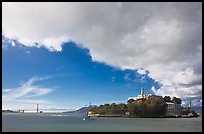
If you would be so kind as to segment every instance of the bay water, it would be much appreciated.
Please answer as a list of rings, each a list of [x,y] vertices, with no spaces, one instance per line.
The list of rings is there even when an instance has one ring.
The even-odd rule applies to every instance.
[[[50,113],[52,114],[44,113],[40,114],[32,113],[2,113],[2,132],[202,132],[202,115],[197,118],[121,118],[99,117],[92,120],[83,120],[84,115],[71,113],[66,114],[60,113]]]

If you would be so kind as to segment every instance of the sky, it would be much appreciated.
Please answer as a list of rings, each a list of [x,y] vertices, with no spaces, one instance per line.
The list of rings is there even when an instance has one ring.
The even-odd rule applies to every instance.
[[[73,3],[69,2],[65,3],[42,3],[22,3],[2,2],[2,109],[33,109],[38,104],[43,108],[57,108],[76,109],[90,104],[97,105],[108,103],[126,103],[129,97],[135,97],[140,94],[141,87],[144,87],[145,93],[166,96],[176,96],[182,99],[183,105],[187,105],[191,99],[193,105],[202,106],[202,3],[197,2],[161,3],[145,3],[139,2],[133,3],[121,2],[109,3]]]

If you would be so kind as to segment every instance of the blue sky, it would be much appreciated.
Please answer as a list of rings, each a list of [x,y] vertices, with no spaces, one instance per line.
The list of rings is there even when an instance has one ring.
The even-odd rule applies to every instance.
[[[41,107],[65,107],[78,108],[84,106],[90,102],[97,105],[106,103],[119,102],[126,102],[128,98],[137,96],[141,87],[144,86],[146,93],[152,93],[162,96],[173,96],[181,98],[184,105],[188,105],[191,99],[193,105],[202,106],[202,2],[197,2],[185,3],[187,2],[175,3],[171,2],[151,3],[142,2],[138,3],[117,2],[87,3],[78,2],[74,3],[58,3],[54,2],[46,3],[28,3],[2,2],[2,36],[6,37],[2,39],[2,94],[3,108],[34,107],[38,102]]]
[[[77,108],[82,107],[90,103],[98,105],[106,103],[126,103],[128,97],[134,97],[140,94],[140,88],[143,87],[145,88],[145,93],[154,93],[150,90],[153,85],[159,85],[150,78],[145,74],[138,74],[136,70],[123,70],[113,67],[106,65],[107,64],[92,61],[90,54],[88,49],[83,48],[79,46],[73,42],[64,43],[63,48],[61,52],[53,52],[49,51],[43,47],[38,48],[34,47],[28,47],[15,42],[15,46],[12,46],[12,43],[5,44],[7,47],[2,50],[2,88],[15,90],[15,88],[19,87],[33,77],[38,78],[44,78],[41,80],[39,80],[31,85],[37,85],[44,88],[48,88],[52,89],[52,91],[42,95],[38,95],[31,97],[24,97],[28,94],[15,98],[14,100],[23,99],[41,99],[46,100],[62,108]]]

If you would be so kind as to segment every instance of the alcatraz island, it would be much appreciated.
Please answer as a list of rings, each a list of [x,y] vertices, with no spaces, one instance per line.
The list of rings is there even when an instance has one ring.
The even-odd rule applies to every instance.
[[[110,104],[106,104],[98,106],[90,106],[90,107],[87,114],[88,117],[123,117],[134,118],[138,118],[142,117],[142,118],[146,117],[151,118],[167,118],[174,117],[172,118],[183,117],[188,117],[186,118],[193,117],[198,117],[198,115],[195,111],[191,109],[191,106],[187,107],[188,108],[181,107],[182,100],[180,98],[167,96],[164,97],[156,95],[148,94],[144,94],[144,89],[142,86],[141,90],[141,94],[136,97],[132,98],[128,98],[127,104],[116,104],[114,103]]]

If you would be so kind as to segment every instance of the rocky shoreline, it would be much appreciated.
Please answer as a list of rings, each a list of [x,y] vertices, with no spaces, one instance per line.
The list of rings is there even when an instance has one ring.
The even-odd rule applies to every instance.
[[[161,117],[157,116],[145,116],[141,117],[140,115],[140,117],[136,116],[124,115],[115,115],[101,114],[90,114],[87,116],[92,117],[113,117],[128,118],[195,118],[200,116],[189,115],[189,116],[187,115],[183,116],[185,115],[181,116],[159,116]]]

